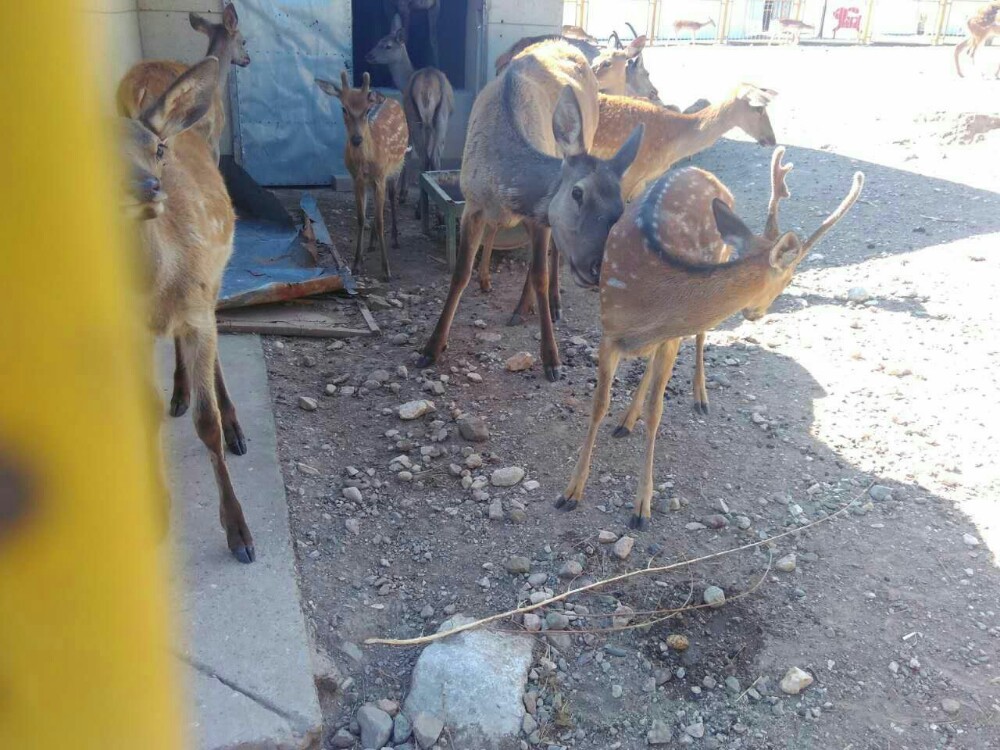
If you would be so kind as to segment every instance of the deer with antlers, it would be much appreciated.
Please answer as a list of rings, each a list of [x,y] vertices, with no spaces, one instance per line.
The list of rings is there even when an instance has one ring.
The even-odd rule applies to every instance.
[[[956,46],[954,54],[955,65],[959,77],[964,77],[961,68],[960,58],[964,51],[973,62],[978,49],[982,46],[991,38],[995,36],[1000,36],[1000,24],[997,19],[1000,14],[1000,2],[994,1],[980,7],[974,15],[968,19],[967,24],[970,35]],[[995,73],[995,78],[1000,78],[1000,66]]]
[[[369,73],[363,73],[363,86],[358,89],[351,88],[346,71],[342,71],[340,85],[317,78],[316,83],[324,93],[340,100],[348,138],[345,146],[344,161],[352,177],[356,207],[356,238],[353,271],[358,274],[364,272],[364,237],[367,191],[370,186],[374,195],[374,218],[371,232],[380,249],[383,277],[388,282],[391,277],[384,228],[384,214],[387,191],[390,209],[393,248],[399,248],[396,215],[396,179],[402,169],[409,140],[405,114],[399,103],[371,89]]]
[[[676,19],[673,24],[675,35],[679,36],[684,32],[690,33],[689,43],[694,44],[696,35],[704,28],[715,25],[714,19],[709,19],[705,21],[699,21],[688,19]]]
[[[563,40],[551,40],[528,48],[478,94],[471,114],[462,164],[461,187],[466,203],[461,220],[458,259],[445,305],[434,332],[423,349],[418,365],[424,368],[437,360],[445,348],[460,298],[470,279],[476,253],[487,227],[511,226],[522,220],[531,239],[532,257],[530,277],[539,307],[542,327],[541,352],[546,377],[551,381],[559,379],[561,368],[548,305],[548,247],[550,235],[567,256],[573,276],[584,286],[597,286],[604,243],[611,228],[624,209],[619,181],[634,159],[642,140],[642,125],[637,126],[618,151],[606,161],[588,154],[598,123],[597,80],[582,54]]]
[[[194,131],[199,121],[212,109],[216,97],[219,61],[211,56],[187,70],[134,119],[122,119],[122,145],[130,171],[129,191],[122,201],[127,214],[137,220],[148,272],[150,305],[150,326],[154,334],[174,336],[191,376],[194,401],[193,417],[197,433],[209,452],[220,496],[219,513],[230,551],[240,562],[249,563],[255,559],[254,543],[224,460],[223,439],[234,452],[246,452],[243,434],[225,384],[217,350],[215,307],[223,270],[232,251],[235,223],[233,207],[212,152],[202,134]]]
[[[642,52],[647,41],[645,36],[639,36],[626,47],[608,47],[597,55],[591,64],[599,83],[601,93],[642,98],[662,105],[657,90],[651,81],[649,75],[642,62]]]
[[[749,321],[761,318],[778,295],[786,288],[804,257],[833,226],[842,219],[860,195],[865,175],[856,172],[850,191],[840,205],[804,243],[792,232],[781,233],[778,224],[779,201],[789,195],[784,179],[791,166],[781,164],[784,148],[777,148],[771,161],[772,191],[764,233],[756,236],[732,211],[733,199],[729,190],[712,174],[692,167],[662,175],[628,210],[608,237],[600,284],[602,335],[599,351],[598,378],[587,436],[569,484],[556,503],[557,509],[574,510],[583,498],[598,429],[608,409],[613,378],[623,357],[646,357],[647,370],[622,426],[633,420],[643,399],[647,433],[645,459],[629,526],[640,530],[649,527],[655,442],[663,408],[663,398],[682,338],[711,328],[740,310]],[[739,251],[738,259],[717,263],[725,254],[723,243]]]

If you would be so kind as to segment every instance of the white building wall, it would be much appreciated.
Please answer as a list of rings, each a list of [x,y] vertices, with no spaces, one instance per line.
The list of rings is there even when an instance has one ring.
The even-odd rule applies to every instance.
[[[135,0],[84,0],[82,7],[85,30],[94,58],[98,59],[105,69],[100,79],[100,88],[98,92],[102,109],[114,114],[114,93],[118,82],[131,65],[143,58],[139,29],[138,14]]]

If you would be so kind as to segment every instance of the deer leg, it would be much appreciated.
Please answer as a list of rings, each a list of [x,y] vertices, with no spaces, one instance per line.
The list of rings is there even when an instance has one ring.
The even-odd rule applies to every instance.
[[[962,41],[956,46],[954,54],[954,60],[958,77],[964,77],[961,69],[960,58],[961,54],[966,50],[971,40],[968,38]]]
[[[174,341],[175,365],[173,376],[173,388],[169,412],[172,417],[178,417],[186,413],[190,403],[190,386],[187,369],[183,357],[180,339],[175,336]]]
[[[437,23],[440,10],[440,0],[437,1],[432,7],[428,9],[428,29],[431,52],[432,67],[440,67],[439,61]]]
[[[663,410],[663,396],[675,362],[681,338],[668,340],[658,348],[651,364],[654,374],[649,393],[645,406],[645,417],[647,429],[644,473],[640,479],[632,516],[629,523],[630,528],[644,530],[648,528],[651,517],[650,505],[653,485],[653,467],[655,456],[655,444]]]
[[[534,288],[541,329],[541,355],[546,378],[551,382],[557,382],[561,376],[561,366],[557,344],[555,340],[553,323],[549,303],[548,247],[551,240],[551,230],[535,222],[526,223],[532,243],[532,260],[530,276]]]
[[[389,282],[391,278],[384,228],[384,214],[386,198],[386,178],[376,179],[374,186],[374,214],[372,231],[376,238],[380,253],[384,281]]]
[[[221,421],[226,445],[234,455],[245,455],[248,449],[245,437],[237,417],[235,406],[228,392],[224,379],[221,363],[217,353],[214,368],[214,386],[221,417]]]
[[[483,292],[490,292],[492,287],[491,283],[490,266],[494,243],[499,229],[499,225],[491,225],[486,230],[483,243],[483,250],[479,264],[479,286]]]
[[[234,490],[223,453],[223,429],[214,380],[214,373],[217,354],[217,336],[212,315],[211,325],[200,327],[190,327],[182,334],[185,358],[191,368],[194,399],[194,421],[197,433],[209,452],[220,496],[220,522],[225,531],[230,552],[242,563],[254,562],[255,552],[253,540]]]
[[[599,350],[598,373],[597,385],[594,392],[592,410],[587,435],[572,476],[567,487],[555,503],[555,507],[569,511],[574,510],[582,499],[590,468],[592,455],[600,425],[608,410],[612,383],[622,355],[606,340],[602,339]]]
[[[417,363],[417,367],[426,367],[435,362],[447,346],[448,335],[462,295],[471,278],[474,262],[484,231],[485,221],[481,211],[467,205],[462,215],[457,259],[447,299],[434,331],[424,347]]]
[[[706,336],[705,332],[699,332],[696,337],[696,347],[695,372],[693,385],[694,395],[694,408],[696,412],[707,415],[709,412],[709,402],[705,378],[704,355],[704,348]]]
[[[526,276],[521,296],[508,322],[507,326],[514,326],[522,324],[528,315],[534,311],[533,301],[534,297],[530,268]]]
[[[654,375],[653,356],[647,358],[645,370],[639,385],[634,394],[629,408],[621,423],[617,426],[613,433],[613,437],[618,438],[628,437],[634,429],[649,390]]]
[[[396,210],[397,206],[397,193],[396,176],[392,176],[387,179],[387,187],[389,207],[391,219],[392,247],[397,250],[399,247]]]
[[[555,244],[554,240],[550,240],[549,247],[549,260],[548,264],[549,274],[549,284],[548,288],[549,302],[553,323],[559,322],[562,318],[561,301],[561,294],[559,284],[559,280],[561,257],[558,249]]]
[[[355,256],[352,271],[356,276],[362,273],[364,268],[364,259],[363,244],[366,213],[366,185],[363,177],[359,174],[354,179],[354,191],[356,207],[356,231]]]

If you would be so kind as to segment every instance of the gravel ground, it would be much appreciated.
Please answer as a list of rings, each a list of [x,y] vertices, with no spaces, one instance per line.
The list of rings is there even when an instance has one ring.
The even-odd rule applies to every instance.
[[[860,498],[848,513],[762,548],[609,587],[547,608],[544,627],[567,633],[538,634],[528,700],[535,722],[509,747],[644,748],[658,739],[705,748],[1000,748],[999,478],[994,443],[998,396],[997,294],[1000,266],[999,81],[953,77],[950,48],[726,48],[651,49],[646,61],[665,101],[713,100],[742,79],[780,91],[770,116],[794,166],[782,227],[809,233],[840,200],[858,168],[868,175],[863,199],[812,255],[768,316],[754,324],[735,318],[709,334],[707,361],[712,414],[704,417],[691,410],[692,345],[684,345],[669,391],[657,449],[654,523],[623,560],[600,537],[624,536],[643,451],[644,426],[622,441],[609,435],[642,371],[637,363],[620,369],[610,416],[600,435],[585,503],[571,515],[550,506],[566,484],[584,434],[595,379],[594,352],[600,337],[596,295],[567,283],[558,336],[568,375],[557,384],[547,384],[538,365],[517,374],[504,369],[509,356],[539,350],[536,326],[504,327],[526,273],[523,253],[496,253],[493,293],[467,290],[444,358],[430,370],[415,370],[414,351],[431,332],[448,286],[439,241],[424,238],[406,206],[391,286],[371,282],[370,305],[385,334],[377,340],[268,339],[265,344],[307,618],[336,675],[323,694],[330,746],[348,742],[356,710],[367,701],[404,698],[417,649],[358,647],[367,636],[409,637],[431,631],[454,611],[480,617],[515,606],[536,591],[557,591],[643,566],[698,557],[800,527]],[[770,150],[728,139],[693,160],[726,181],[750,226],[764,225]],[[348,255],[353,211],[350,195],[314,190],[340,251]],[[722,587],[729,601],[630,630],[593,632],[650,619],[641,613],[700,602],[711,586]],[[787,695],[778,684],[793,666],[815,679],[799,695]],[[411,422],[395,415],[401,403],[430,398],[437,410]],[[483,419],[489,439],[470,443],[455,420],[462,415]],[[522,467],[526,476],[511,488],[491,485],[493,470]],[[982,50],[979,72],[993,71],[997,52]],[[318,400],[315,412],[299,408],[300,395]],[[294,206],[299,193],[288,189],[281,197]],[[452,747],[447,727],[437,745]]]

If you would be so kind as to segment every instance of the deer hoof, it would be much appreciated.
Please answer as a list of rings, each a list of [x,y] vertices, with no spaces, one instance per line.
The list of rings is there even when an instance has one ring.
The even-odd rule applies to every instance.
[[[578,501],[574,499],[571,499],[561,496],[557,501],[555,505],[556,508],[567,512],[575,510],[578,506]]]
[[[253,545],[239,545],[231,552],[238,561],[244,564],[249,564],[255,561],[255,551]]]
[[[432,365],[436,362],[436,356],[432,354],[425,353],[421,353],[421,354],[416,363],[417,368],[424,368],[428,367]]]
[[[631,429],[630,429],[624,425],[620,425],[616,427],[612,434],[613,438],[623,438],[628,437],[631,433]]]
[[[544,368],[546,379],[550,382],[558,382],[562,376],[562,369],[561,365],[546,365]]]
[[[224,435],[226,444],[231,453],[240,456],[245,455],[248,451],[247,443],[243,432],[238,422],[235,419],[230,422],[223,422]]]
[[[650,519],[634,514],[630,517],[629,524],[629,528],[640,531],[647,531],[650,525]]]
[[[694,404],[694,408],[695,412],[700,414],[707,415],[710,413],[709,405],[707,402],[695,401]]]
[[[507,327],[513,327],[522,325],[525,321],[525,317],[519,312],[514,312],[509,319],[507,323]]]
[[[551,318],[553,323],[557,323],[563,320],[562,312],[561,307],[554,306],[550,306],[550,310]]]
[[[190,400],[188,394],[183,392],[174,392],[171,398],[169,413],[173,417],[179,417],[185,414],[189,407]]]

